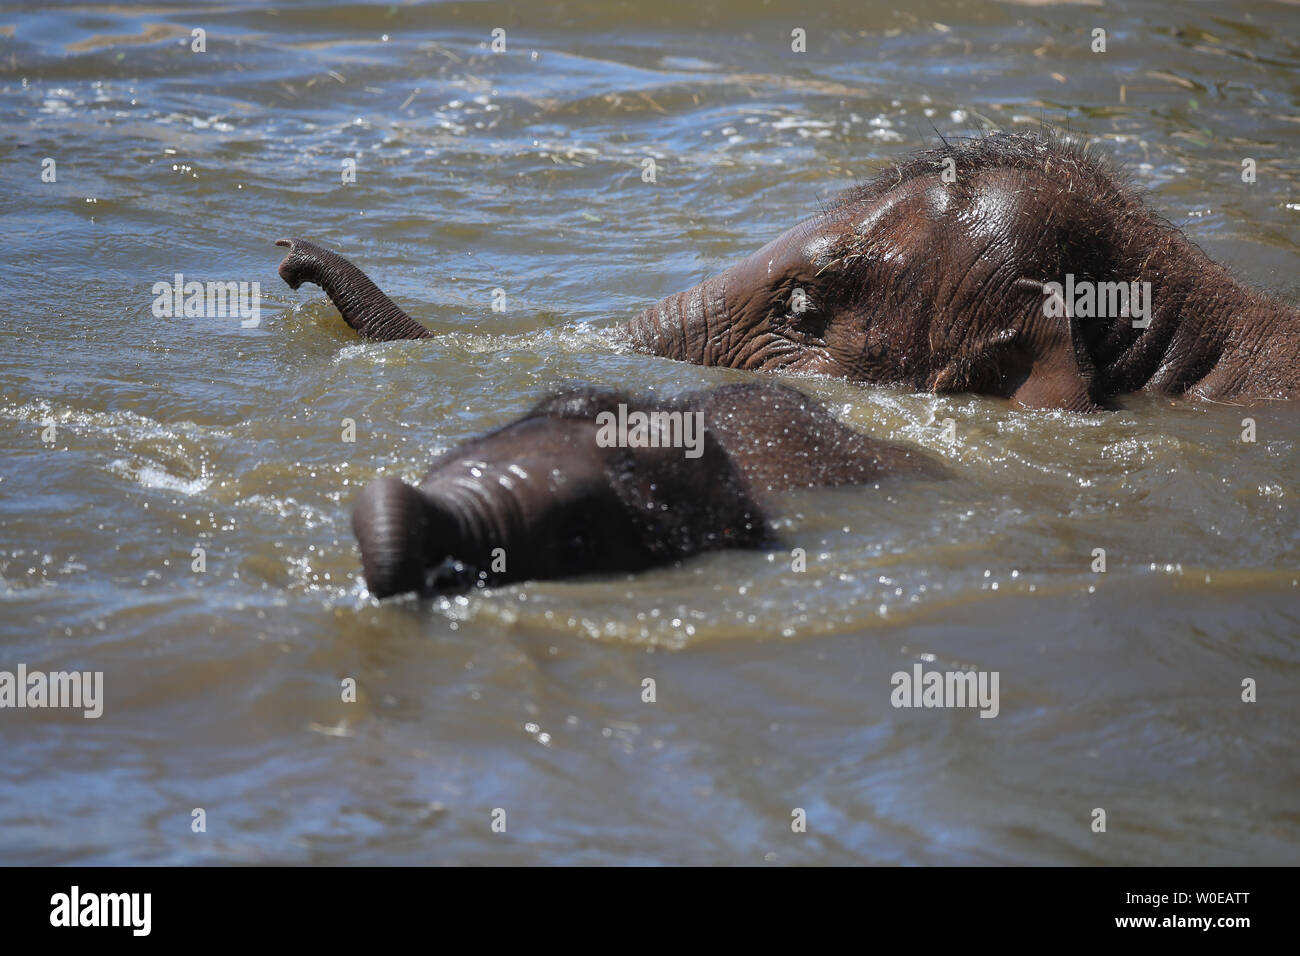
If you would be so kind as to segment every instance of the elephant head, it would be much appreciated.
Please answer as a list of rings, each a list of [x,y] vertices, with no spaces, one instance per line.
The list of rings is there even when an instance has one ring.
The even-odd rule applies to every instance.
[[[1300,391],[1300,316],[1280,303],[1243,288],[1169,224],[1150,212],[1091,151],[1054,139],[1001,134],[926,152],[847,194],[725,271],[638,314],[629,325],[634,342],[645,351],[695,363],[757,370],[810,372],[939,392],[968,391],[1004,396],[1021,406],[1093,410],[1114,394],[1144,387],[1213,397],[1286,398]],[[1091,308],[1061,294],[1074,288],[1099,290]],[[1123,292],[1120,308],[1099,309]]]

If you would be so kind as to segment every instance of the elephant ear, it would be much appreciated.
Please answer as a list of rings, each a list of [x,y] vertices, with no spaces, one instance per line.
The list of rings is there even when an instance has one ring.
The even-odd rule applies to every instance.
[[[1061,316],[1048,316],[1038,302],[1014,339],[1028,362],[1027,374],[1010,395],[1013,404],[1023,408],[1060,409],[1075,411],[1097,411],[1102,408],[1093,398],[1096,369],[1078,323],[1071,310],[1062,303]],[[1045,293],[1044,283],[1023,278],[1017,285],[1040,295]]]
[[[977,341],[960,350],[951,360],[936,371],[929,382],[929,387],[936,393],[967,392],[1009,394],[1009,382],[1019,383],[1028,373],[1029,365],[1020,349],[1018,329],[1004,328],[985,339]]]
[[[1058,409],[1082,412],[1098,411],[1102,409],[1091,397],[1087,382],[1077,370],[1070,367],[1072,363],[1067,356],[1051,356],[1050,359],[1036,361],[1024,383],[1012,394],[1011,401],[1015,406],[1026,409]]]

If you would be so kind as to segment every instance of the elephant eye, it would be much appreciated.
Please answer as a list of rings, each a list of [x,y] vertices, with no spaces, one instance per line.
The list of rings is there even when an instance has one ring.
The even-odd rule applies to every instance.
[[[830,314],[821,307],[819,298],[814,294],[813,290],[796,286],[791,290],[784,312],[786,325],[791,331],[814,337],[820,337],[830,320]]]
[[[818,300],[812,289],[804,285],[794,284],[783,289],[778,300],[778,312],[789,317],[792,322],[797,323],[803,320],[805,316],[815,315],[820,312]]]

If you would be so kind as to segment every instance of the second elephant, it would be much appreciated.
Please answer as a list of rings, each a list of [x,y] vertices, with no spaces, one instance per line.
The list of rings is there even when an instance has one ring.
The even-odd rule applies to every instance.
[[[1141,390],[1243,404],[1300,397],[1300,313],[1280,301],[1247,288],[1154,212],[1093,153],[1056,137],[1002,133],[917,154],[782,234],[739,263],[635,316],[627,326],[632,342],[643,351],[700,364],[768,371],[811,372],[936,392],[970,391],[1006,397],[1018,406],[1095,411],[1120,394]],[[370,339],[419,338],[429,335],[344,257],[294,238],[279,272],[293,289],[308,281],[322,286],[350,325]]]
[[[353,521],[368,589],[378,598],[405,592],[454,593],[478,585],[586,574],[637,571],[720,548],[759,548],[773,544],[767,517],[777,493],[799,488],[869,483],[892,476],[941,477],[945,471],[922,453],[860,434],[836,421],[822,406],[794,389],[771,383],[751,383],[692,393],[672,402],[643,402],[607,389],[577,389],[553,396],[513,423],[440,455],[417,488],[390,476],[365,487],[354,506]]]

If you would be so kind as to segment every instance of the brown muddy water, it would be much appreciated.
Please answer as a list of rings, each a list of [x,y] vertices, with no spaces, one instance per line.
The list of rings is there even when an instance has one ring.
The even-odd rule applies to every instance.
[[[103,716],[64,710],[0,709],[0,862],[493,864],[1290,863],[1300,862],[1300,541],[1295,483],[1300,412],[1137,398],[1099,416],[1013,412],[1001,401],[794,379],[853,426],[942,456],[952,480],[792,494],[777,521],[787,551],[716,554],[643,575],[512,586],[450,600],[373,602],[361,586],[348,512],[358,488],[381,473],[416,479],[436,451],[513,419],[549,389],[573,381],[670,394],[747,377],[628,353],[616,329],[634,311],[755,249],[857,179],[943,134],[1063,123],[1102,143],[1159,210],[1248,281],[1300,302],[1300,6],[1274,2],[1097,4],[620,2],[120,6],[38,0],[0,10],[0,235],[5,309],[0,324],[0,669],[103,671]],[[359,344],[315,286],[293,294],[277,279],[275,238],[296,233],[349,254],[440,337],[426,342]],[[914,668],[998,672],[1000,713],[891,707],[891,674]],[[260,282],[261,321],[154,317],[152,287],[179,272],[188,279]],[[1089,51],[1093,27],[1107,29],[1107,53]],[[1257,182],[1241,182],[1241,159],[1256,160]],[[806,30],[807,53],[792,52],[792,29]],[[807,571],[791,569],[791,548],[807,551]]]

